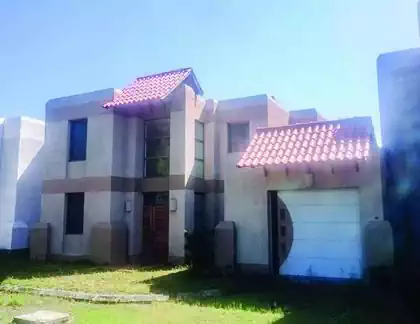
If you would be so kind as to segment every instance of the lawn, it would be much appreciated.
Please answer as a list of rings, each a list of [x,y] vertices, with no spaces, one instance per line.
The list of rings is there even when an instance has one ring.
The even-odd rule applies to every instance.
[[[227,294],[223,297],[213,298],[192,297],[181,301],[174,299],[165,303],[118,305],[106,305],[75,302],[55,298],[34,296],[26,294],[0,294],[0,323],[9,323],[13,316],[37,309],[46,309],[70,312],[77,323],[276,323],[280,324],[321,323],[419,323],[412,321],[398,295],[359,286],[314,284],[300,284],[264,277],[246,277],[224,278],[192,275],[186,267],[168,268],[143,268],[129,267],[123,268],[99,267],[81,263],[30,263],[20,259],[0,258],[0,285],[9,284],[29,287],[58,288],[69,290],[132,293],[162,292],[174,295],[178,292],[192,292],[204,289],[219,288]]]
[[[119,268],[94,266],[88,263],[48,263],[28,262],[19,258],[1,258],[0,275],[0,285],[16,285],[33,288],[59,288],[73,291],[115,293],[162,293],[195,292],[201,290],[221,287],[221,278],[209,278],[205,280],[190,275],[186,267],[169,267],[165,268],[147,267],[125,267]]]
[[[0,295],[0,323],[10,323],[14,315],[16,315],[40,309],[44,309],[68,312],[72,315],[75,323],[79,324],[98,323],[102,324],[153,323],[233,323],[271,323],[282,317],[279,312],[256,312],[245,310],[238,308],[218,308],[194,305],[183,304],[174,302],[158,303],[147,305],[138,305],[134,304],[126,305],[99,305],[77,302],[72,302],[51,298],[30,296],[28,295]]]

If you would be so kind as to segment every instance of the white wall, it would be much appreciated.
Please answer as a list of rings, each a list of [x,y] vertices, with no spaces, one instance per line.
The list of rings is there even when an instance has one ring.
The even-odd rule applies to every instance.
[[[28,228],[40,219],[42,176],[43,160],[44,124],[42,121],[32,119],[25,117],[9,118],[4,121],[0,160],[0,249],[20,249],[28,247]]]

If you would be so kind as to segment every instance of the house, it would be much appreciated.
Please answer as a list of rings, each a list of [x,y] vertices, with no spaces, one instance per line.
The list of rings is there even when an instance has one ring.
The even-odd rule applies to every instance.
[[[385,218],[392,224],[394,231],[396,254],[406,265],[417,269],[420,265],[420,254],[417,247],[420,243],[420,220],[417,214],[419,208],[420,188],[419,168],[420,156],[420,140],[419,136],[420,126],[420,98],[418,89],[420,85],[420,48],[415,48],[382,54],[378,57],[377,63],[378,83],[382,137],[383,157],[384,161],[383,165]]]
[[[287,216],[287,231],[294,227],[294,236],[285,231],[292,258],[316,246],[329,255],[346,276],[351,272],[357,277],[361,275],[363,264],[362,234],[368,223],[382,220],[381,193],[377,147],[370,118],[360,118],[338,121],[326,121],[313,109],[288,113],[271,96],[261,95],[217,101],[203,98],[203,92],[192,69],[186,68],[137,78],[133,83],[122,89],[108,89],[49,101],[46,106],[46,167],[43,185],[41,222],[48,225],[38,240],[49,243],[52,257],[87,258],[100,263],[147,262],[182,262],[185,255],[184,231],[202,227],[211,228],[223,220],[235,221],[238,233],[238,262],[243,269],[270,271],[278,260],[274,256],[274,243],[283,249],[283,227],[279,227],[280,234],[275,234],[273,216],[267,216],[268,206],[277,206],[279,215]],[[275,151],[266,143],[280,136],[284,141],[284,156],[270,160]],[[299,157],[298,145],[308,148],[309,159]],[[316,218],[314,236],[309,236],[311,217]],[[339,264],[337,253],[348,253],[343,264]],[[281,210],[277,197],[288,207]],[[295,213],[303,226],[295,225]],[[293,246],[299,245],[297,255],[293,254]],[[298,203],[306,201],[310,205],[302,207]],[[292,262],[286,272],[295,268]],[[319,271],[317,264],[312,271]],[[324,150],[329,155],[324,159]]]
[[[43,161],[42,160],[42,149],[44,138],[44,122],[26,117],[11,118],[1,119],[0,124],[0,250],[14,251],[28,248],[28,229],[35,223],[39,221],[41,212],[41,196]]]

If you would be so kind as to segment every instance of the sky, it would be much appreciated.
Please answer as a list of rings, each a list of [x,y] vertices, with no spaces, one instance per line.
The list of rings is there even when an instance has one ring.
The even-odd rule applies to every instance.
[[[235,0],[45,0],[0,0],[0,116],[24,115],[44,119],[45,104],[49,99],[111,87],[118,88],[130,83],[138,76],[184,67],[192,67],[204,91],[204,97],[218,100],[265,93],[276,97],[286,110],[315,108],[328,119],[371,115],[376,129],[379,133],[379,118],[376,73],[376,59],[380,53],[418,47],[420,42],[417,23],[416,0]]]

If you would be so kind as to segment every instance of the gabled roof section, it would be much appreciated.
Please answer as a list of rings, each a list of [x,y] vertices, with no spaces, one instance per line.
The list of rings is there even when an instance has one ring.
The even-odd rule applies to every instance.
[[[278,127],[262,128],[258,129],[247,149],[238,163],[236,167],[255,167],[271,165],[284,165],[332,161],[349,160],[367,160],[370,155],[372,150],[372,146],[376,144],[374,136],[372,123],[370,117],[356,117],[352,118],[330,121],[315,122],[298,124]]]
[[[202,95],[203,92],[193,72],[192,68],[184,68],[176,70],[140,77],[139,77],[131,84],[115,93],[114,99],[104,104],[103,107],[106,108],[116,107],[134,104],[141,104],[147,102],[164,99],[174,91],[180,84],[185,83],[192,87],[197,94]]]

